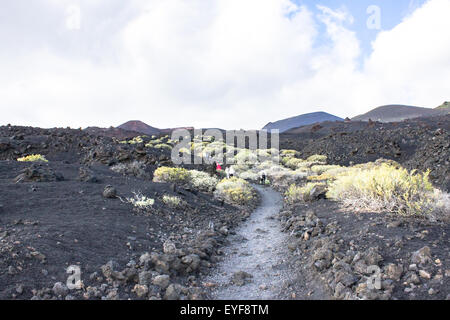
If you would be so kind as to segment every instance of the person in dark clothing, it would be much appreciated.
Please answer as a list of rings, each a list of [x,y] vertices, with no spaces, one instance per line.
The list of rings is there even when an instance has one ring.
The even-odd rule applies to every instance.
[[[211,164],[210,169],[210,174],[211,176],[215,176],[217,173],[217,163],[215,161]]]
[[[266,175],[265,171],[262,171],[260,174],[260,184],[265,185],[266,183]]]

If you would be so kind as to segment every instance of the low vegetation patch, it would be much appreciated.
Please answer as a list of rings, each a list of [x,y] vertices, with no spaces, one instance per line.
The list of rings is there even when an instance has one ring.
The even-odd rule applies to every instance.
[[[327,197],[337,200],[348,206],[358,209],[374,211],[379,212],[386,211],[403,215],[414,215],[431,213],[435,208],[435,204],[434,189],[428,177],[429,172],[422,173],[418,173],[414,171],[410,172],[404,168],[400,168],[384,163],[378,166],[363,168],[353,168],[345,173],[338,176],[335,181],[330,184]]]
[[[189,170],[190,178],[190,184],[196,189],[205,192],[212,192],[215,190],[216,186],[218,183],[218,179],[209,175],[208,173],[200,171],[195,170],[191,170],[190,172]]]
[[[35,154],[31,155],[23,157],[17,159],[17,161],[22,162],[48,162],[48,160],[42,155],[38,154]]]
[[[142,162],[138,161],[131,161],[133,162],[125,163],[120,163],[112,166],[111,169],[112,171],[125,175],[132,175],[140,178],[144,178],[148,176],[145,170],[146,165]]]
[[[309,162],[313,162],[321,164],[326,164],[327,160],[327,156],[325,155],[313,155],[307,158],[308,163]]]
[[[142,210],[149,210],[154,204],[154,199],[149,198],[145,196],[140,193],[133,193],[134,195],[133,197],[127,198],[126,197],[127,202],[131,203],[135,208]]]
[[[299,186],[295,184],[291,184],[285,193],[285,197],[286,201],[290,204],[292,204],[309,199],[310,194],[314,187],[324,187],[327,185],[323,183],[316,183],[310,182],[303,186]]]
[[[130,140],[125,140],[118,142],[121,144],[132,144],[132,145],[141,143],[145,142],[144,141],[143,137],[144,138],[147,136],[137,136]]]
[[[224,179],[219,182],[216,188],[215,195],[217,198],[222,199],[227,202],[232,204],[243,205],[247,205],[251,203],[256,200],[256,192],[252,186],[246,181],[240,178],[233,177],[228,179]]]
[[[189,171],[183,168],[159,167],[161,168],[156,169],[154,173],[154,177],[153,180],[154,182],[173,183],[179,183],[181,184],[188,183],[190,179],[190,175]]]
[[[169,151],[172,150],[172,146],[168,144],[164,143],[159,143],[161,144],[157,144],[153,146],[153,148],[158,149],[164,149]]]
[[[180,197],[176,196],[174,196],[164,195],[162,199],[163,203],[170,207],[170,208],[177,209],[182,207],[186,205],[186,204]]]

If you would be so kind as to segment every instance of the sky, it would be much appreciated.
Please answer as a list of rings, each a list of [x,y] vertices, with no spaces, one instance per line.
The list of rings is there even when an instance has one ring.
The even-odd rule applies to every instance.
[[[0,0],[0,125],[8,124],[47,127],[117,126],[129,120],[140,120],[159,128],[194,126],[198,128],[218,127],[226,129],[259,129],[269,122],[309,112],[324,111],[345,118],[364,113],[375,107],[388,104],[402,104],[433,108],[450,99],[450,18],[450,0],[363,0],[353,1],[331,0],[106,0]]]

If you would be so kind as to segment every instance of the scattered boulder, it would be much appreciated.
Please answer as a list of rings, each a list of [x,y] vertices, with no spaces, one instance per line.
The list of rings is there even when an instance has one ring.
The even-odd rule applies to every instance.
[[[378,247],[370,247],[367,252],[365,256],[365,261],[367,265],[379,265],[379,263],[383,261],[383,257],[378,253]]]
[[[245,283],[247,279],[253,278],[254,277],[250,274],[246,272],[242,271],[238,271],[233,274],[231,281],[232,283],[238,286],[243,286]]]
[[[431,279],[431,274],[428,272],[424,270],[420,270],[419,273],[419,275],[423,278],[428,280]]]
[[[168,240],[164,242],[163,247],[163,252],[167,254],[175,254],[177,253],[177,249],[175,245],[172,241]]]
[[[307,201],[315,201],[320,199],[324,199],[326,198],[327,188],[325,185],[319,185],[321,184],[314,186],[309,193],[304,195],[304,200]]]
[[[167,287],[164,297],[165,300],[179,300],[180,298],[181,290],[181,286],[177,284],[172,284]]]
[[[105,187],[103,193],[103,197],[111,199],[113,199],[117,197],[117,192],[115,188],[109,185]]]
[[[403,273],[403,267],[400,265],[392,264],[391,262],[386,268],[385,272],[387,277],[392,280],[396,281],[400,280],[401,277]]]
[[[163,289],[165,289],[169,286],[170,282],[170,277],[167,275],[159,275],[155,277],[154,277],[152,281],[152,284],[158,286]]]
[[[148,294],[149,290],[147,286],[148,285],[144,285],[136,284],[133,289],[133,293],[134,291],[138,297],[141,298]]]
[[[63,181],[64,177],[60,174],[53,171],[48,165],[38,164],[32,164],[32,166],[24,169],[21,172],[14,180],[15,183],[26,182],[52,182]]]
[[[184,256],[181,260],[182,263],[186,265],[186,272],[189,273],[196,271],[200,266],[201,260],[199,256],[195,254],[191,254],[191,255]]]
[[[420,265],[424,265],[430,262],[432,262],[431,253],[430,247],[426,246],[412,253],[411,262],[413,264]]]
[[[57,296],[65,297],[68,294],[69,290],[67,286],[61,282],[56,282],[58,283],[55,283],[52,289],[53,293]]]
[[[153,272],[149,271],[141,271],[138,276],[139,281],[138,279],[140,285],[149,285],[152,281],[153,276]]]
[[[79,172],[78,180],[84,182],[92,183],[96,183],[100,182],[98,178],[95,175],[92,170],[86,167],[80,167]]]

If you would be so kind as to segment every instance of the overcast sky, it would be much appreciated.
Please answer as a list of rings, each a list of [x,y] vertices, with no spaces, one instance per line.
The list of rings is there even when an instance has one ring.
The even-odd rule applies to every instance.
[[[450,0],[364,0],[352,1],[322,0],[73,0],[0,0],[0,125],[11,124],[50,127],[116,126],[128,120],[140,120],[159,128],[183,126],[259,129],[268,122],[308,112],[325,111],[341,117],[352,117],[384,104],[404,104],[434,108],[450,98]]]

